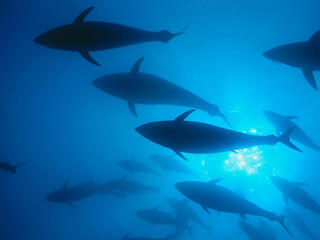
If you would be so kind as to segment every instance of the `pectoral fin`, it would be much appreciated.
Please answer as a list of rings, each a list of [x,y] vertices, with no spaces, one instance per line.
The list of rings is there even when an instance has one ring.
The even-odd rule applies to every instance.
[[[242,220],[246,220],[247,222],[248,219],[246,215],[244,214],[240,214],[240,218],[241,216]]]
[[[209,214],[210,214],[210,212],[208,208],[206,206],[202,205],[201,205],[204,210]]]
[[[77,207],[70,202],[64,202],[69,206],[74,208]]]
[[[302,69],[303,74],[304,76],[312,87],[316,90],[318,90],[318,89],[315,79],[314,75],[312,70],[306,69]]]
[[[180,152],[176,150],[173,150],[178,156],[187,161],[189,160]]]
[[[83,57],[88,61],[93,64],[98,66],[102,66],[100,64],[93,59],[90,55],[88,51],[82,51],[78,52],[80,53],[82,57]]]
[[[128,105],[130,110],[135,117],[137,117],[137,111],[136,113],[135,103],[134,102],[130,102],[129,100]]]

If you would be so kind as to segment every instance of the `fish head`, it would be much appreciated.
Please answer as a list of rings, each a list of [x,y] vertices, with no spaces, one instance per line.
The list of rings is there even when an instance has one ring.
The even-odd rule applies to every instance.
[[[294,54],[295,50],[293,45],[281,45],[283,46],[279,46],[266,51],[262,54],[264,57],[272,61],[287,64],[289,64],[291,59],[292,61],[294,57]]]
[[[140,217],[140,218],[144,219],[148,218],[149,212],[148,210],[140,210],[135,212],[136,216]]]
[[[263,113],[264,117],[269,121],[272,122],[276,117],[277,119],[278,114],[277,114],[274,112],[268,110],[264,110]]]
[[[296,42],[298,43],[293,43],[279,46],[271,49],[263,53],[263,56],[268,59],[275,62],[282,63],[287,65],[296,67],[300,67],[300,68],[309,66],[313,61],[313,55],[314,49],[306,42]]]
[[[55,190],[57,191],[54,191],[48,194],[45,198],[47,201],[54,202],[60,202],[64,201],[62,199],[62,195],[60,190]]]
[[[278,48],[272,48],[272,49],[265,51],[262,55],[266,58],[272,61],[279,62],[279,60],[281,57],[281,51],[278,50]]]
[[[180,144],[176,141],[179,127],[171,121],[163,121],[161,122],[153,122],[142,125],[136,128],[136,131],[141,135],[151,141],[160,145],[173,149],[177,149],[175,145]]]
[[[78,37],[79,34],[77,30],[70,27],[66,25],[67,26],[60,27],[44,32],[34,39],[34,42],[40,45],[50,48],[67,50],[76,51],[85,50],[82,45],[81,38]]]
[[[194,201],[199,202],[197,201],[196,200],[198,195],[199,198],[201,194],[198,193],[201,191],[202,186],[201,185],[205,184],[204,183],[189,181],[185,181],[187,182],[180,182],[175,184],[176,189],[182,193],[185,197]]]
[[[278,188],[280,189],[284,189],[285,188],[285,184],[286,184],[284,180],[281,178],[277,176],[269,176],[269,178],[274,185]]]
[[[133,76],[127,73],[122,73],[118,74],[112,74],[106,75],[93,81],[92,83],[95,87],[104,92],[117,97],[124,99],[128,99],[132,96],[131,95],[135,93],[136,86],[136,82],[131,79],[129,79]]]

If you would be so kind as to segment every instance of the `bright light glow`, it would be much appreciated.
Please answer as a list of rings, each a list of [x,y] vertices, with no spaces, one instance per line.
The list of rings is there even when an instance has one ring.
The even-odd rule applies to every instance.
[[[262,153],[262,152],[256,145],[255,147],[247,148],[240,150],[238,150],[229,154],[228,153],[228,157],[229,158],[224,161],[224,166],[227,171],[233,171],[231,172],[241,171],[245,171],[248,175],[252,175],[258,173],[258,169],[263,166]],[[249,132],[253,134],[257,134],[257,130],[252,128]]]
[[[251,128],[250,133],[256,134],[257,132],[257,130],[256,129],[252,129]]]

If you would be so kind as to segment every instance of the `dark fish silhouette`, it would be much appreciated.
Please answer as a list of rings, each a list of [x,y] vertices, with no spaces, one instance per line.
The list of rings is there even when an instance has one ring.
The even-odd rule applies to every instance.
[[[288,224],[289,224],[295,227],[297,230],[310,239],[316,240],[318,239],[313,233],[303,219],[301,215],[295,212],[288,208],[287,209],[286,207],[284,212],[288,220],[287,219]]]
[[[131,180],[126,180],[126,176],[125,176],[120,179],[112,180],[106,182],[103,187],[103,193],[106,194],[111,194],[117,196],[121,198],[124,198],[129,195],[136,194],[158,193],[159,193],[159,189],[157,187],[149,186],[139,182]]]
[[[242,220],[242,221],[239,222],[240,229],[241,228],[249,238],[251,240],[276,240],[277,238],[272,229],[264,222],[260,222],[260,226],[256,226],[247,222]]]
[[[171,33],[167,30],[156,32],[146,31],[131,27],[113,23],[103,22],[85,22],[84,19],[94,7],[90,7],[78,15],[78,16],[72,24],[65,25],[48,31],[35,38],[35,42],[41,45],[51,48],[78,52],[87,60],[93,64],[100,66],[101,65],[91,57],[89,53],[91,51],[107,50],[145,42],[157,41],[167,43],[173,38],[184,33],[184,30],[177,33]]]
[[[135,172],[140,173],[149,173],[160,177],[161,175],[148,166],[131,158],[132,159],[126,160],[121,160],[116,163],[124,169],[131,173],[131,174]]]
[[[164,172],[171,171],[188,175],[198,178],[199,176],[193,171],[184,164],[171,156],[160,155],[156,154],[152,154],[151,156],[150,154],[150,158],[162,168]]]
[[[284,201],[285,201],[288,206],[288,200],[290,199],[294,202],[303,207],[311,211],[316,214],[320,215],[320,205],[304,190],[299,186],[303,186],[307,185],[307,184],[299,182],[292,182],[280,177],[276,176],[270,176],[269,178],[273,183],[283,194]]]
[[[191,107],[203,110],[212,116],[219,116],[222,118],[230,125],[225,116],[220,112],[219,107],[206,101],[185,89],[170,82],[150,74],[140,73],[140,66],[144,58],[140,58],[133,66],[130,72],[107,75],[93,81],[93,84],[99,89],[111,95],[124,100],[128,102],[129,109],[136,117],[137,115],[135,104],[149,104],[154,105],[158,104]]]
[[[275,128],[278,135],[285,132],[286,131],[291,128],[293,128],[292,134],[290,135],[291,139],[296,141],[318,152],[320,152],[320,147],[313,142],[300,127],[295,124],[292,120],[299,118],[295,116],[284,116],[271,111],[263,111],[264,115],[267,119]]]
[[[238,214],[245,218],[246,215],[251,215],[258,216],[266,218],[271,221],[275,221],[279,222],[286,231],[291,235],[292,235],[285,225],[284,222],[284,216],[278,216],[274,213],[265,210],[261,208],[255,204],[250,202],[244,198],[225,188],[216,184],[222,179],[217,179],[210,182],[198,182],[194,181],[182,182],[176,184],[175,187],[185,196],[191,200],[201,205],[204,210],[209,213],[209,209],[215,210],[219,212],[224,212]]]
[[[279,46],[267,51],[263,53],[263,56],[271,60],[285,64],[293,67],[300,68],[304,76],[309,83],[314,89],[318,90],[318,88],[314,76],[313,71],[320,71],[320,40],[319,42],[320,35],[320,31],[312,36],[308,41],[304,42],[298,42]]]
[[[17,165],[12,165],[8,163],[4,162],[2,163],[0,163],[0,170],[6,171],[8,172],[12,172],[10,173],[15,174],[17,169],[18,168],[26,164],[28,162],[24,162]]]
[[[129,234],[125,235],[122,239],[123,240],[168,240],[173,237],[171,236],[173,235],[168,235],[167,237],[163,238],[158,238],[142,237],[130,237],[130,235]]]
[[[188,230],[190,234],[192,234],[191,229],[185,222],[186,221],[181,221],[172,215],[159,209],[159,206],[153,208],[136,211],[136,215],[142,219],[148,222],[154,226],[159,225],[166,225],[173,226],[177,229],[179,229]]]
[[[199,122],[184,121],[186,117],[190,115],[195,110],[190,110],[177,117],[174,121],[170,121],[152,122],[136,128],[136,131],[149,140],[163,146],[171,149],[181,157],[185,159],[181,152],[193,153],[198,154],[215,153],[228,151],[232,151],[253,146],[264,145],[273,145],[280,142],[295,150],[300,151],[296,146],[291,143],[289,137],[293,129],[290,129],[282,135],[278,137],[272,135],[264,136],[250,135]]]
[[[192,221],[200,225],[201,226],[211,234],[212,234],[212,232],[211,227],[206,224],[201,219],[196,213],[188,204],[187,200],[181,200],[174,198],[169,198],[167,199],[171,207],[174,209],[176,217],[177,218],[181,220],[186,222],[186,224]]]
[[[102,184],[95,182],[94,182],[90,179],[89,181],[76,185],[72,186],[68,186],[69,182],[68,180],[66,181],[65,182],[61,189],[56,190],[50,193],[46,196],[46,200],[51,201],[49,202],[65,203],[69,205],[70,206],[74,207],[73,202],[88,198],[92,196],[97,195],[102,193]]]

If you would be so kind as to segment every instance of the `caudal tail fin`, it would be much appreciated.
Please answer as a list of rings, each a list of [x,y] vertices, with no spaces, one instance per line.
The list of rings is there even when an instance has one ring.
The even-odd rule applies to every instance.
[[[279,216],[278,215],[277,220],[279,223],[289,235],[293,238],[293,234],[291,232],[285,224],[284,221],[286,217],[284,216]]]
[[[290,136],[293,130],[294,130],[294,126],[293,128],[291,128],[286,131],[280,136],[278,137],[278,141],[291,148],[299,152],[304,152],[301,150],[290,141]]]
[[[189,27],[184,27],[183,29],[176,33],[171,33],[167,30],[164,30],[160,32],[161,40],[162,42],[166,43],[170,41],[172,39],[180,35],[185,34],[186,30]]]

